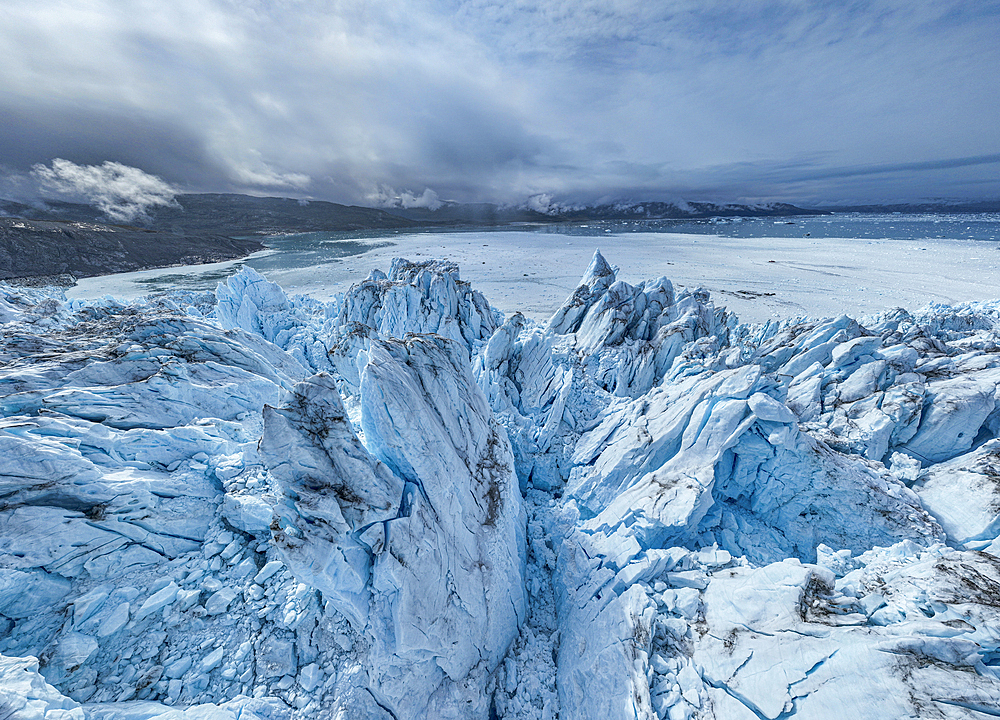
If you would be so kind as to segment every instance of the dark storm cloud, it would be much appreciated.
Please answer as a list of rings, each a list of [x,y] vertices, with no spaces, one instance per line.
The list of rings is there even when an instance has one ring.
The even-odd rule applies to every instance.
[[[981,165],[990,165],[1000,163],[1000,154],[991,154],[972,157],[882,165],[863,167],[833,169],[817,172],[810,179],[815,179],[829,177],[849,177],[865,175],[906,172],[918,172],[958,168]]]
[[[58,157],[89,166],[111,161],[137,167],[186,190],[229,190],[318,197],[355,202],[434,202],[438,199],[517,201],[544,194],[561,201],[668,197],[828,201],[1000,195],[995,157],[1000,150],[996,97],[1000,97],[1000,2],[870,0],[866,2],[671,0],[655,3],[633,0],[417,0],[376,3],[365,0],[54,0],[7,0],[0,30],[0,165],[19,173]]]
[[[83,165],[97,165],[111,158],[128,165],[138,167],[191,188],[211,187],[225,180],[224,169],[213,165],[199,137],[183,126],[173,125],[158,118],[130,114],[113,107],[102,109],[51,103],[41,100],[11,98],[0,95],[0,118],[4,119],[0,139],[0,163],[25,170],[38,163],[47,163],[59,156]]]

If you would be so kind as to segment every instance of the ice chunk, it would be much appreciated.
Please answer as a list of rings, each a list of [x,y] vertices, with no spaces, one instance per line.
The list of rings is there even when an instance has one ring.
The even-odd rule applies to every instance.
[[[303,690],[307,692],[311,692],[324,680],[324,674],[322,669],[317,664],[313,663],[300,669],[298,676],[298,681]]]
[[[270,634],[262,643],[261,649],[257,656],[258,673],[267,678],[275,678],[295,674],[297,667],[297,662],[294,643],[289,639]]]
[[[225,654],[225,648],[220,646],[203,657],[198,666],[198,670],[202,673],[208,673],[220,664]]]
[[[17,658],[0,655],[0,706],[13,718],[28,720],[46,720],[85,720],[86,716],[82,707],[71,699],[63,695],[47,681],[39,672],[38,660],[33,657]]]
[[[243,494],[239,495],[225,494],[222,511],[224,517],[235,527],[245,532],[253,534],[265,532],[269,529],[273,514],[273,506],[257,495]]]
[[[349,424],[333,377],[322,373],[296,385],[290,398],[281,408],[265,408],[265,431],[260,444],[260,454],[288,500],[275,510],[281,515],[285,527],[276,530],[275,538],[292,573],[333,599],[358,627],[365,626],[370,596],[371,551],[358,537],[369,526],[396,517],[403,492],[403,482],[369,454]]]
[[[161,610],[168,605],[174,602],[177,596],[179,589],[178,584],[171,582],[166,586],[149,597],[136,611],[135,616],[137,620]]]
[[[182,678],[193,665],[193,658],[189,656],[184,656],[165,666],[164,675],[169,678]]]
[[[101,624],[97,631],[98,637],[103,638],[111,636],[120,631],[128,622],[130,618],[130,602],[123,602],[116,606],[114,609]]]
[[[267,563],[261,568],[254,578],[254,582],[260,585],[262,585],[285,565],[281,561],[275,560]]]
[[[913,487],[925,507],[941,524],[952,542],[977,549],[988,544],[1000,535],[1000,440],[991,440],[976,450],[932,466],[923,472]]]
[[[78,632],[71,632],[63,634],[57,641],[56,645],[44,669],[44,675],[49,683],[58,684],[65,681],[69,676],[78,671],[97,651],[99,646],[96,639]]]
[[[208,615],[216,615],[225,612],[238,594],[233,588],[225,587],[211,595],[205,604],[205,608]]]
[[[926,463],[939,462],[955,457],[971,448],[980,428],[995,406],[995,394],[1000,375],[995,369],[980,372],[928,384],[924,410],[916,434],[902,446],[903,450]]]

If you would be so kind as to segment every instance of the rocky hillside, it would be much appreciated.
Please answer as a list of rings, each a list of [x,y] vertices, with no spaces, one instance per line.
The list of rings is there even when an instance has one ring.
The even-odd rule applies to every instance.
[[[258,240],[239,239],[216,234],[186,234],[90,222],[36,221],[0,216],[0,280],[26,279],[35,278],[40,281],[64,275],[87,277],[158,267],[214,262],[243,257],[264,247]]]

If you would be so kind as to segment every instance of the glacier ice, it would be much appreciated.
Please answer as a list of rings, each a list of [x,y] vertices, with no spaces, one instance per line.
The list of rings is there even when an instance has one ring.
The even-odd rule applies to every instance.
[[[328,303],[293,295],[246,268],[211,293],[173,292],[133,301],[68,301],[56,291],[0,287],[0,707],[19,718],[569,718],[972,718],[996,715],[1000,691],[1000,302],[933,306],[863,318],[796,319],[744,326],[701,289],[677,289],[664,277],[632,286],[597,252],[577,288],[544,326],[517,314],[504,318],[445,261],[394,261]]]

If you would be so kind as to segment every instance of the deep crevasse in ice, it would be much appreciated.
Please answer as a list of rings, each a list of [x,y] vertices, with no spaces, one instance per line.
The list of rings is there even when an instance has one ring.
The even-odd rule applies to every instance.
[[[666,278],[631,286],[597,253],[578,288],[545,326],[499,314],[446,263],[395,261],[328,305],[286,293],[247,269],[211,295],[180,292],[133,303],[66,301],[41,291],[3,289],[0,452],[0,706],[26,717],[670,718],[981,717],[1000,707],[1000,439],[1000,313],[995,302],[879,315],[741,326],[701,290],[676,292]]]

